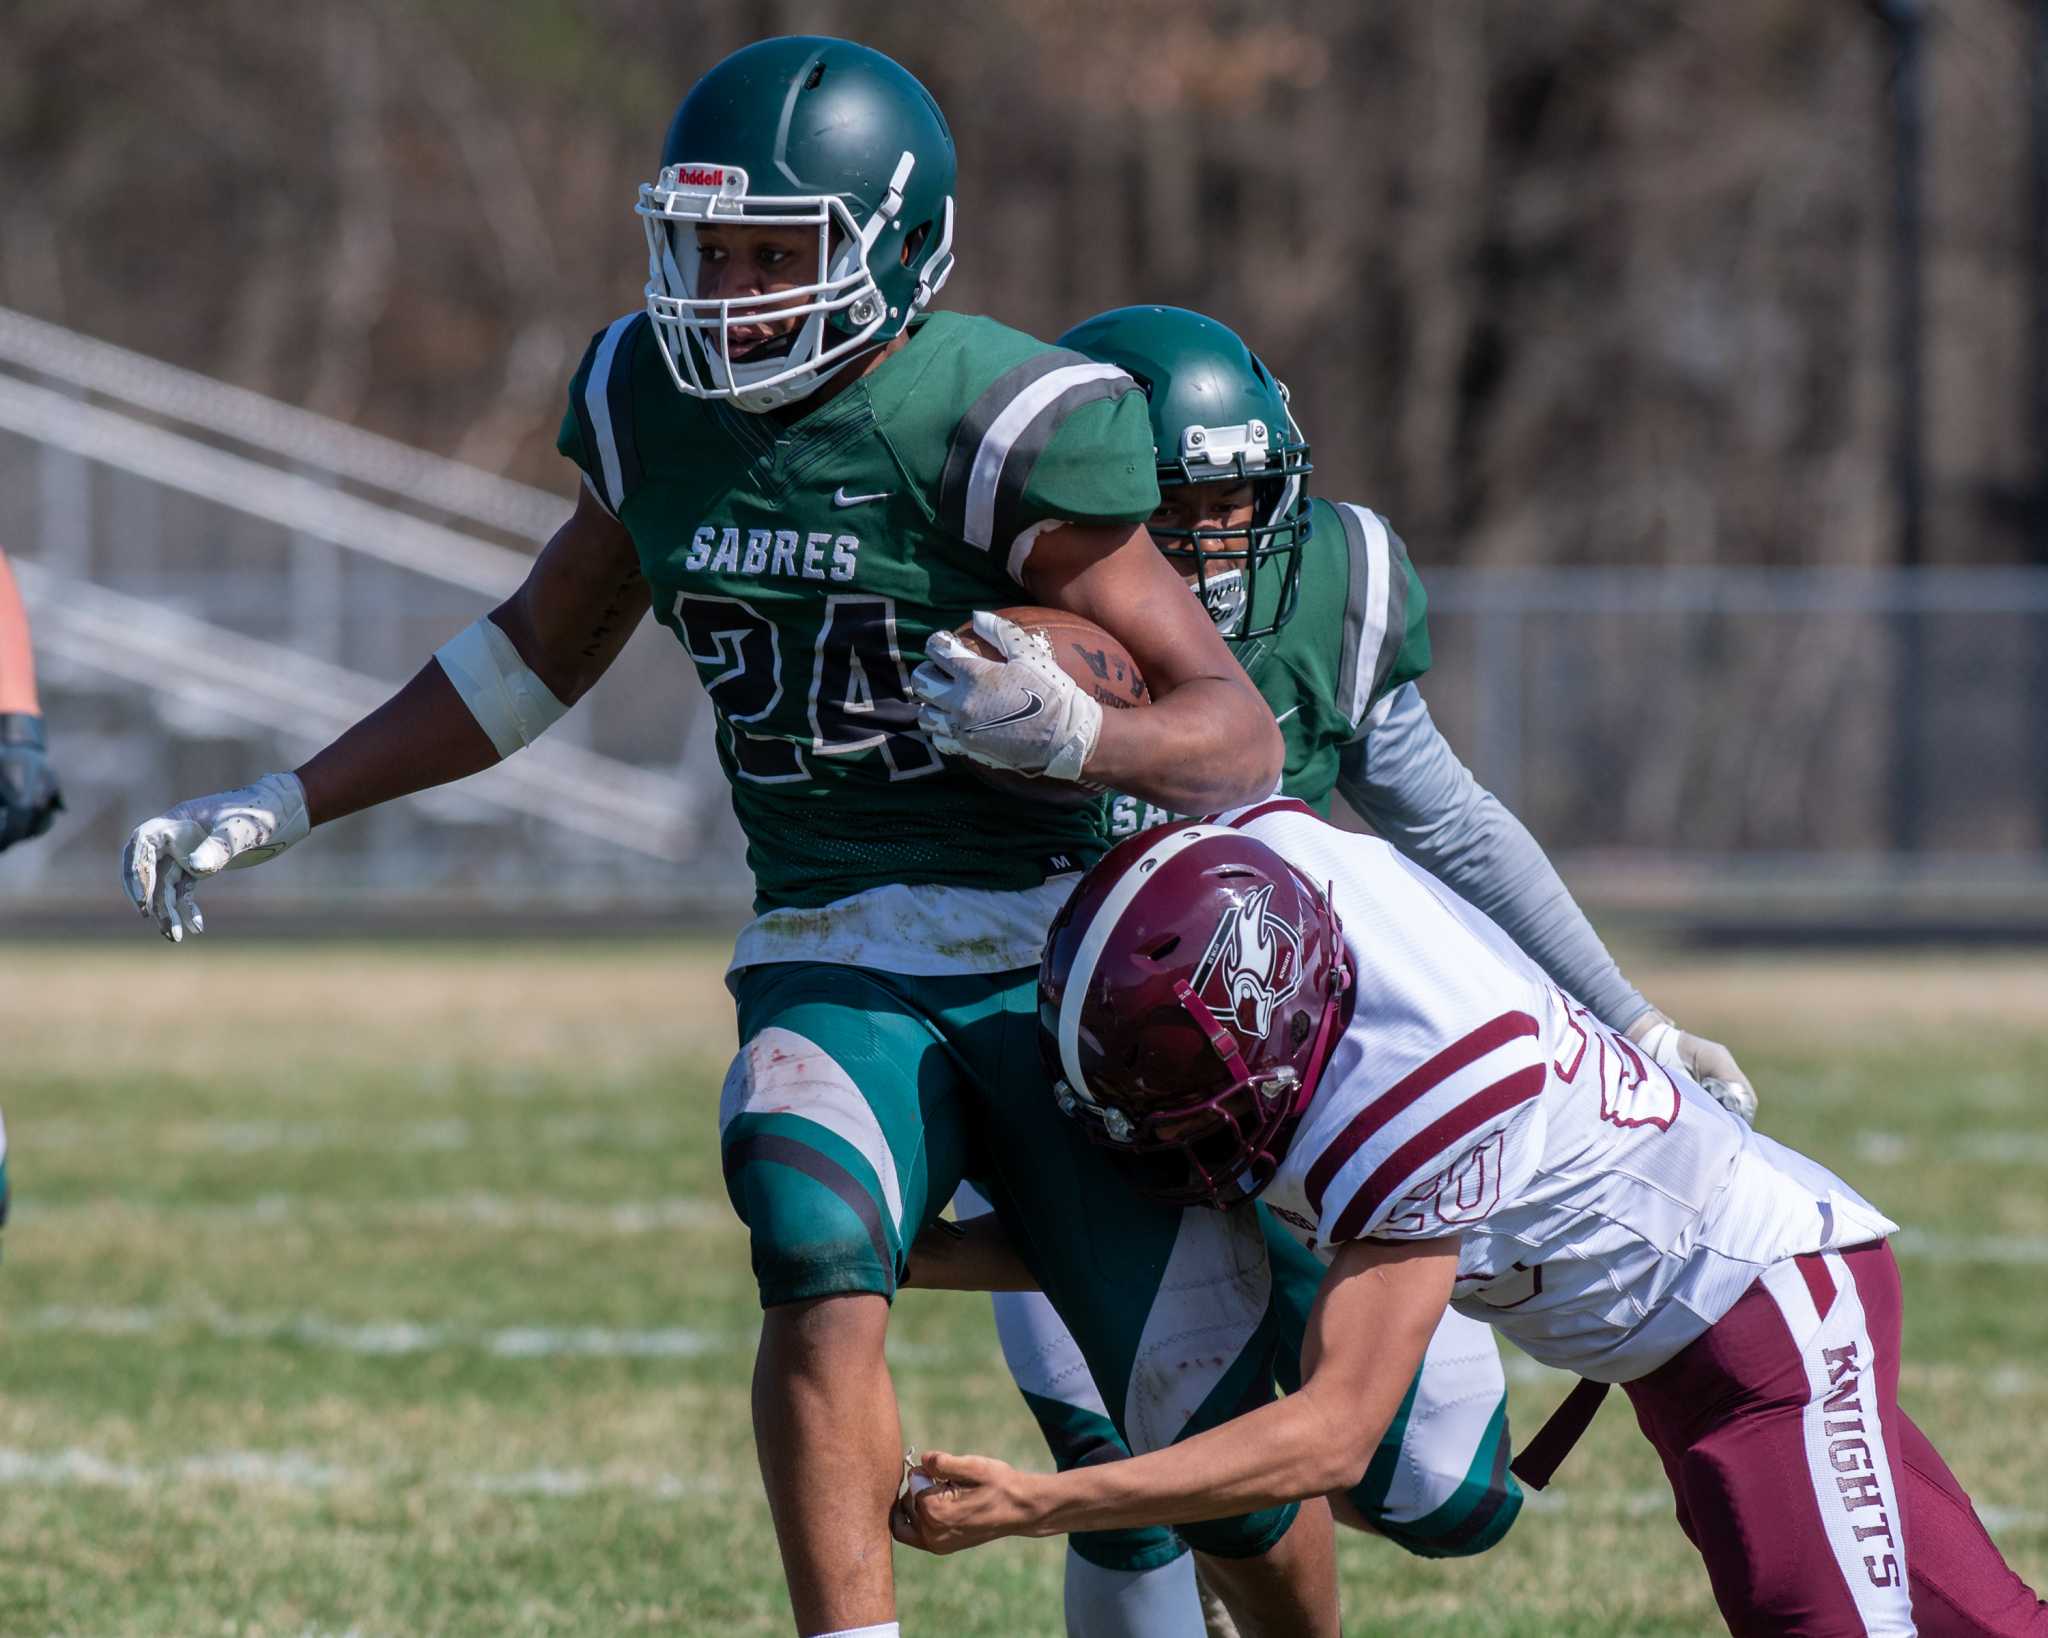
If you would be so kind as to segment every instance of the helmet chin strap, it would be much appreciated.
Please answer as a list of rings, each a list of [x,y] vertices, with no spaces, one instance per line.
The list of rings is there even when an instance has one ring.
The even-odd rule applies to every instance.
[[[1300,1078],[1290,1118],[1304,1114],[1312,1098],[1344,1016],[1344,999],[1353,986],[1349,958],[1339,945],[1339,962],[1331,974],[1331,989],[1318,1024],[1317,1033],[1304,1074]],[[1183,978],[1175,980],[1175,996],[1239,1086],[1255,1086],[1254,1076],[1244,1059],[1235,1036]]]
[[[1305,1113],[1316,1091],[1329,1054],[1342,1027],[1347,1011],[1344,999],[1352,993],[1353,979],[1349,957],[1340,942],[1338,963],[1331,976],[1331,989],[1318,1030],[1318,1036],[1301,1082],[1292,1116],[1297,1118]]]
[[[1176,997],[1239,1085],[1248,1085],[1253,1081],[1252,1073],[1243,1058],[1235,1036],[1216,1017],[1213,1011],[1195,992],[1185,979],[1176,979],[1174,986]]]

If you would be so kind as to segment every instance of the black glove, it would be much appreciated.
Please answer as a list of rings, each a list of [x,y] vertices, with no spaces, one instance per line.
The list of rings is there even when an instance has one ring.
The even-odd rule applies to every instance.
[[[45,753],[43,723],[39,716],[17,713],[0,713],[0,851],[46,832],[64,804],[58,784]]]

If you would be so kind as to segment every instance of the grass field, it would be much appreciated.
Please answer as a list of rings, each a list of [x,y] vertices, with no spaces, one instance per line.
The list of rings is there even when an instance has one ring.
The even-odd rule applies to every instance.
[[[716,953],[697,945],[235,946],[226,908],[198,947],[0,946],[0,1074],[18,1203],[0,1282],[0,1634],[787,1633],[778,1565],[753,1466],[746,1386],[757,1319],[743,1238],[725,1206],[713,1143],[715,1100],[732,1033]],[[2048,1014],[2039,959],[1919,957],[1643,966],[1639,975],[1675,1012],[1736,1045],[1763,1091],[1768,1129],[1835,1165],[1908,1226],[1906,1403],[1942,1445],[2023,1573],[2048,1581]],[[1428,1565],[1360,1537],[1343,1546],[1350,1631],[1412,1634],[1697,1634],[1717,1630],[1702,1574],[1672,1522],[1652,1457],[1615,1400],[1552,1491],[1484,1561]],[[893,1361],[910,1437],[1042,1465],[1033,1429],[1002,1374],[983,1300],[911,1293],[897,1307]],[[1060,1632],[1058,1546],[1030,1541],[944,1562],[897,1554],[906,1633],[1013,1637]],[[1526,1435],[1562,1389],[1510,1352],[1517,1418]]]

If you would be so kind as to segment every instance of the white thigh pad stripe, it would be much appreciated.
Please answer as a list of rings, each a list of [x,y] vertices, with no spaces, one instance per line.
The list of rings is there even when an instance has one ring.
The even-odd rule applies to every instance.
[[[1042,1292],[1000,1292],[994,1294],[994,1312],[999,1341],[1013,1381],[1021,1391],[1109,1419],[1107,1407],[1073,1336]]]
[[[1271,1266],[1256,1215],[1248,1211],[1222,1212],[1196,1207],[1183,1210],[1176,1240],[1141,1332],[1127,1393],[1125,1425],[1134,1453],[1160,1449],[1176,1440],[1254,1335],[1266,1311],[1272,1288]]]
[[[1452,1499],[1478,1466],[1479,1452],[1507,1387],[1493,1328],[1448,1308],[1431,1339],[1421,1370],[1415,1401],[1404,1429],[1399,1463],[1385,1498],[1386,1516],[1398,1522],[1419,1521]]]
[[[1758,1278],[1779,1309],[1797,1348],[1806,1348],[1820,1327],[1821,1319],[1809,1289],[1794,1262],[1788,1260],[1771,1264]]]
[[[894,1157],[879,1123],[851,1076],[817,1044],[796,1032],[773,1025],[759,1032],[743,1045],[727,1074],[721,1096],[719,1123],[721,1133],[741,1113],[791,1115],[811,1122],[839,1137],[862,1155],[877,1178],[890,1219],[900,1241],[903,1231],[903,1205]]]

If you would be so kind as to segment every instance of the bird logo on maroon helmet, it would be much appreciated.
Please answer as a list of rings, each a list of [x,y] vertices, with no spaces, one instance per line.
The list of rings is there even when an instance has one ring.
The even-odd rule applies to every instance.
[[[1262,1040],[1270,1032],[1277,1008],[1296,992],[1302,978],[1299,931],[1269,910],[1273,884],[1266,883],[1225,911],[1195,973],[1191,988],[1217,1018],[1228,1022],[1243,1034]]]

